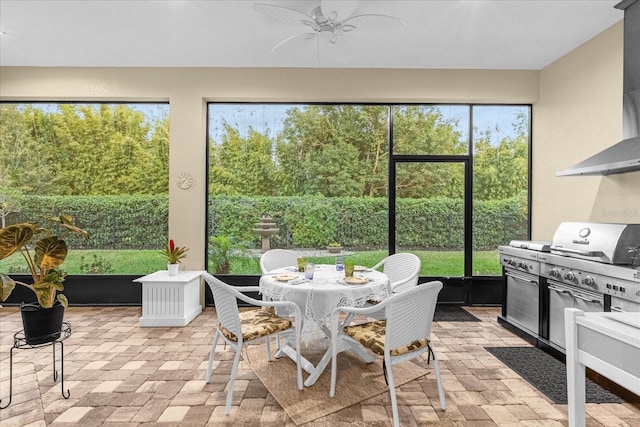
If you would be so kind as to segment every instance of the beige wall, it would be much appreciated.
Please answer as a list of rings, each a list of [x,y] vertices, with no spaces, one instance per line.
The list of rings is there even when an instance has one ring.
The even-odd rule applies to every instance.
[[[540,74],[540,99],[533,107],[533,140],[532,239],[550,240],[560,221],[583,221],[640,223],[640,172],[606,176],[555,177],[556,172],[567,168],[620,141],[622,137],[622,64],[623,26],[620,22],[542,70]]]
[[[566,168],[621,139],[622,123],[622,24],[617,24],[541,71],[316,69],[301,69],[107,68],[0,68],[0,100],[37,101],[169,101],[171,122],[169,236],[192,249],[184,267],[193,269],[204,267],[206,111],[206,101],[361,102],[426,102],[533,103],[533,193],[532,214],[534,239],[550,239],[560,220],[640,222],[640,172],[604,177],[555,177],[555,172]],[[186,191],[176,186],[177,177],[184,173],[194,176],[194,186]]]

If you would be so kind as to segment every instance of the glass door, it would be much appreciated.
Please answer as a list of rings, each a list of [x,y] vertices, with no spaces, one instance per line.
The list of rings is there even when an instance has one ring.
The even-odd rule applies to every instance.
[[[394,239],[396,252],[412,252],[420,257],[422,264],[420,277],[465,277],[465,162],[423,162],[408,161],[395,163],[395,234]]]

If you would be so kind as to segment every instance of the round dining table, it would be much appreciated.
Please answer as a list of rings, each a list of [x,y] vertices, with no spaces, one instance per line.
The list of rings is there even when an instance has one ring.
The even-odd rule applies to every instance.
[[[359,266],[354,273],[356,283],[348,283],[353,280],[345,277],[344,271],[337,271],[335,265],[315,265],[313,279],[306,279],[304,272],[298,272],[297,266],[291,266],[274,270],[262,275],[260,282],[260,291],[264,299],[295,302],[300,308],[303,315],[303,322],[301,332],[303,342],[308,343],[313,340],[330,336],[330,315],[336,307],[363,307],[368,300],[381,301],[389,295],[389,279],[384,273]],[[310,375],[305,382],[306,387],[314,384],[332,357],[330,347],[316,367],[304,358],[303,367]],[[276,358],[285,355],[295,358],[295,353],[288,343],[279,348]],[[373,359],[360,346],[350,346],[364,361],[369,362]]]

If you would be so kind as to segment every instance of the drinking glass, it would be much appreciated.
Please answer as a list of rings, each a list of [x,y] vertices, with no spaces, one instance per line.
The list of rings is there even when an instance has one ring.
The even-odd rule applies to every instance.
[[[304,273],[305,271],[305,278],[309,280],[312,280],[314,275],[314,271],[315,267],[313,263],[306,263]]]
[[[297,259],[297,263],[298,271],[300,272],[304,272],[305,270],[306,261],[304,257],[298,257]]]
[[[336,271],[343,271],[344,269],[344,256],[340,255],[339,255],[335,257],[335,265]]]
[[[353,259],[345,259],[344,264],[345,277],[353,277],[355,262]]]

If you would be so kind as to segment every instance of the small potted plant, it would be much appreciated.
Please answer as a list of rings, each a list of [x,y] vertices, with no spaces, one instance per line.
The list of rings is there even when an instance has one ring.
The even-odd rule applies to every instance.
[[[160,253],[166,258],[167,262],[168,273],[171,277],[177,275],[180,261],[187,257],[186,253],[189,249],[185,247],[177,247],[173,239],[170,239],[167,245]]]
[[[335,254],[336,253],[340,253],[342,250],[342,244],[339,242],[331,242],[327,247],[328,252],[331,253]]]
[[[73,218],[69,215],[61,215],[57,217],[42,217],[40,222],[29,222],[12,225],[0,229],[0,261],[17,252],[21,254],[25,260],[32,279],[31,284],[12,279],[6,274],[0,273],[0,300],[6,301],[17,285],[25,287],[34,293],[37,302],[21,304],[21,312],[26,342],[32,345],[40,344],[53,341],[59,337],[65,308],[69,304],[66,296],[62,294],[66,273],[59,269],[67,257],[68,247],[65,239],[71,232],[88,239],[88,233],[73,224]]]

